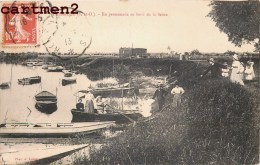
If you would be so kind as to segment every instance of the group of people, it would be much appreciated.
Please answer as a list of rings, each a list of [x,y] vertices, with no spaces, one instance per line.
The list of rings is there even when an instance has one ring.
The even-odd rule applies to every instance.
[[[165,98],[168,93],[168,92],[163,89],[163,85],[161,84],[157,86],[157,90],[155,92],[153,96],[153,99],[157,99],[158,104],[158,108],[153,112],[161,111],[165,103]],[[174,88],[172,88],[171,93],[171,94],[173,97],[173,106],[176,107],[180,106],[181,102],[181,97],[184,92],[185,92],[183,88],[179,86],[179,84],[177,81]]]
[[[222,64],[218,63],[212,58],[209,59],[209,62],[210,66],[199,76],[202,77],[211,72],[211,77],[214,78],[218,78],[222,76],[222,77],[229,78],[230,76],[230,81],[234,83],[237,83],[241,85],[245,85],[243,80],[250,81],[251,81],[255,78],[254,67],[253,69],[254,62],[251,60],[247,61],[246,65],[242,62],[240,62],[237,54],[235,54],[234,56],[233,54],[233,59],[232,66],[228,67],[227,61]],[[165,103],[165,98],[168,93],[168,92],[163,89],[163,85],[162,84],[157,86],[157,90],[155,92],[152,99],[156,99],[158,103],[158,108],[153,112],[161,111]],[[174,107],[178,107],[181,103],[181,97],[184,92],[183,88],[179,86],[178,81],[175,85],[175,86],[171,91],[172,96],[173,94],[173,105]],[[230,71],[231,69],[231,73],[230,75]]]
[[[79,111],[91,113],[104,113],[105,111],[105,103],[103,101],[101,96],[97,96],[95,99],[94,95],[93,95],[90,90],[85,91],[87,92],[84,97],[86,100],[85,107],[84,105],[81,98],[79,98],[78,103],[76,105],[76,109]]]
[[[233,55],[233,60],[231,68],[230,66],[229,68],[227,62],[224,62],[224,64],[217,63],[212,57],[209,61],[210,65],[201,76],[202,77],[206,75],[210,70],[211,72],[211,77],[213,78],[217,78],[221,76],[229,78],[227,77],[231,76],[230,77],[231,82],[241,84],[239,85],[244,85],[244,84],[243,80],[250,81],[251,81],[255,78],[254,67],[253,69],[254,62],[251,60],[247,61],[246,65],[242,62],[240,62],[237,54]],[[229,76],[229,72],[231,69],[231,73]]]

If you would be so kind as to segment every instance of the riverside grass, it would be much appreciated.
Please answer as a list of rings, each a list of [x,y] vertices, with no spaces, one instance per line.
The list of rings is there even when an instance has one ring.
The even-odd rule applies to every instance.
[[[246,88],[223,79],[209,79],[204,81],[200,81],[185,93],[183,100],[183,104],[179,107],[175,108],[171,105],[167,106],[164,110],[153,119],[148,122],[139,122],[111,141],[107,142],[98,150],[92,148],[90,155],[79,158],[75,160],[74,164],[256,164],[259,160],[259,136],[258,132],[259,112],[257,108],[255,93],[249,92]]]

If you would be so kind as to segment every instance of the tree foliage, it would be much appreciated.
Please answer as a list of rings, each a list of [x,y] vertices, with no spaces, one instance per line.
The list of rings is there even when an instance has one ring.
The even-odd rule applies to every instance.
[[[190,54],[193,55],[201,55],[200,51],[197,49],[195,49],[191,51]]]
[[[230,2],[224,1],[214,1],[209,5],[213,8],[207,16],[211,17],[214,22],[216,22],[216,25],[220,30],[228,35],[229,40],[237,46],[240,46],[245,43],[253,43],[257,50],[259,47],[260,40],[259,42],[260,30],[260,2],[258,1],[252,1],[248,0],[250,1],[242,1],[238,2],[234,1]],[[255,43],[258,42],[258,44]]]

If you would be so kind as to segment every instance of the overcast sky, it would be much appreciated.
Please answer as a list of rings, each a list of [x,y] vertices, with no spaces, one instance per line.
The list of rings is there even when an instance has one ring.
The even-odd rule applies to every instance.
[[[72,22],[75,29],[85,34],[88,29],[92,30],[87,34],[92,36],[92,43],[87,52],[117,52],[120,47],[134,47],[148,48],[148,52],[167,52],[168,45],[172,51],[183,52],[197,49],[202,52],[224,52],[227,50],[232,50],[242,52],[252,52],[254,48],[252,45],[245,45],[240,48],[235,46],[228,41],[227,35],[219,31],[219,30],[207,15],[211,9],[208,5],[210,1],[194,0],[141,0],[120,0],[88,0],[86,1],[73,1],[79,4],[79,9],[85,13],[94,12],[96,17],[87,17],[83,19],[88,20],[88,28],[82,31],[82,26],[85,26],[82,20],[77,22],[78,23]],[[120,13],[131,14],[142,13],[146,14],[149,13],[158,15],[158,13],[166,14],[169,16],[114,16],[110,17],[106,16],[101,16],[102,12],[107,14],[112,13]],[[69,34],[75,38],[82,33],[79,32],[75,35],[70,34],[70,32],[65,29],[60,28],[60,33]],[[64,5],[70,6],[72,1],[66,2],[66,4],[51,2],[57,6]],[[33,50],[44,52],[45,48],[44,47],[30,49]],[[59,45],[60,40],[55,40],[54,38],[53,43]],[[22,51],[29,50],[20,48],[18,51]],[[4,48],[7,52],[12,50]],[[69,24],[70,20],[67,20],[67,24]],[[64,47],[61,43],[60,47]]]

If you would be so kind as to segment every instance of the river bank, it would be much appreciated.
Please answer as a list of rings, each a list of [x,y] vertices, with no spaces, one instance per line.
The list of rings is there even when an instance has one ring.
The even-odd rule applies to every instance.
[[[109,139],[105,139],[99,144],[103,145],[102,150],[93,148],[88,154],[82,155],[73,161],[76,164],[114,164],[115,162],[121,164],[144,164],[157,163],[170,164],[178,162],[180,164],[197,162],[197,164],[217,164],[225,162],[224,164],[234,164],[236,161],[250,163],[258,161],[259,145],[257,140],[259,136],[256,131],[259,129],[259,107],[256,106],[256,102],[259,98],[259,84],[255,82],[248,84],[244,87],[231,83],[227,80],[223,79],[217,80],[212,80],[207,76],[201,80],[199,76],[205,69],[208,65],[206,61],[179,61],[171,59],[98,59],[83,58],[72,61],[56,61],[57,64],[61,64],[69,68],[74,68],[84,74],[89,76],[94,80],[103,79],[112,75],[122,82],[129,82],[129,80],[140,89],[141,96],[140,100],[144,106],[142,109],[149,109],[151,106],[146,107],[154,92],[158,84],[165,83],[166,78],[169,76],[175,77],[185,90],[182,106],[177,108],[171,106],[172,98],[169,94],[166,103],[167,107],[164,111],[155,116],[148,122],[137,122],[134,126],[132,124],[116,137]],[[68,144],[74,144],[76,140],[84,143],[88,143],[87,137],[80,136],[75,139],[68,139]],[[129,107],[133,105],[130,97],[129,100],[124,99],[125,103],[129,103]],[[259,78],[259,70],[255,70],[258,78]],[[259,63],[256,61],[255,66],[258,67]]]

